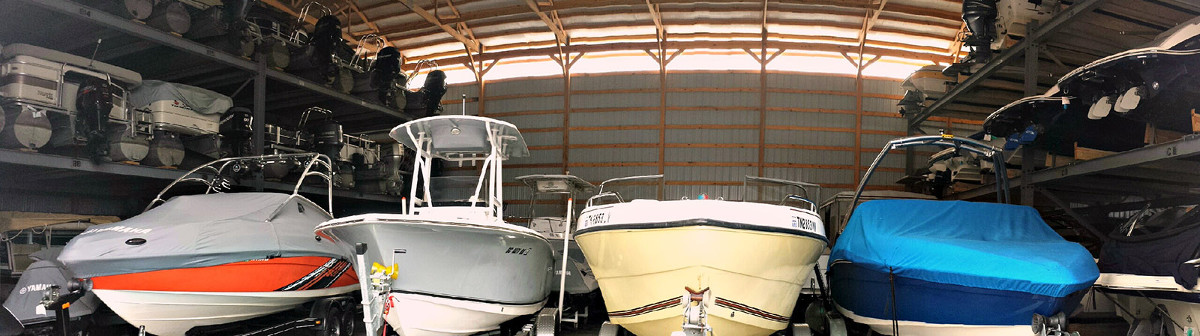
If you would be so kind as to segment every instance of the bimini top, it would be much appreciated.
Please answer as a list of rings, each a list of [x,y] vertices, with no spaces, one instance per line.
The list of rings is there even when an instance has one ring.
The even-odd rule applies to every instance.
[[[1060,298],[1091,286],[1099,275],[1096,264],[1088,251],[1078,244],[1066,241],[1043,221],[1036,210],[1030,207],[1002,204],[954,201],[902,200],[876,200],[863,203],[855,211],[831,252],[831,261],[845,260],[878,271],[931,282],[1000,290],[1015,291]]]
[[[137,85],[142,83],[142,77],[139,73],[123,68],[79,56],[27,44],[10,44],[3,47],[3,58],[6,59],[16,56],[28,56],[70,65],[95,71],[109,74],[113,79],[133,85]]]
[[[527,175],[514,178],[518,181],[523,183],[537,193],[559,193],[582,192],[590,192],[594,190],[596,186],[574,175]]]
[[[402,124],[392,129],[390,136],[408,148],[423,152],[430,156],[451,161],[477,160],[481,154],[487,156],[495,146],[502,159],[514,157],[528,157],[529,153],[527,146],[517,127],[508,122],[484,117],[459,115],[445,115],[422,118]],[[430,142],[427,146],[417,146],[420,141]],[[493,142],[493,137],[498,140]]]

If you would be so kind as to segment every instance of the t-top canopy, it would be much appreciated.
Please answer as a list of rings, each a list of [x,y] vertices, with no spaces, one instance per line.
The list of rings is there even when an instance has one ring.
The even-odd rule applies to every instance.
[[[579,191],[586,192],[590,192],[595,189],[594,185],[576,176],[570,175],[527,175],[516,177],[516,180],[523,183],[538,193],[562,193]]]
[[[529,155],[527,146],[517,127],[508,122],[484,117],[457,115],[449,115],[423,118],[402,124],[392,129],[390,136],[405,146],[421,152],[426,155],[451,161],[457,161],[481,159],[478,155],[490,153],[495,145],[502,159],[514,157],[525,157]],[[430,143],[426,146],[418,146],[417,142],[422,138]],[[499,143],[492,143],[489,130],[498,138]]]

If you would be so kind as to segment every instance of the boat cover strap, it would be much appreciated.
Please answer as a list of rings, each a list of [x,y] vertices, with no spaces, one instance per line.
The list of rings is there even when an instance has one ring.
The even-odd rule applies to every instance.
[[[1055,297],[1061,297],[1091,286],[1100,274],[1090,253],[1078,244],[1066,241],[1045,223],[1034,208],[1013,205],[956,201],[902,200],[876,200],[866,202],[856,208],[831,253],[831,260],[844,260],[882,272],[893,271],[900,276],[933,282],[999,290],[1015,291]]]

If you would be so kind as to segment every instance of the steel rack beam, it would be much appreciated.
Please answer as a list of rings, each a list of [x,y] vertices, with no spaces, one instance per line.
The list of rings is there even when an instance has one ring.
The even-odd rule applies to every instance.
[[[1192,134],[1178,140],[1161,144],[1148,146],[1103,157],[1074,163],[1059,167],[1036,171],[1029,175],[1028,179],[1022,178],[1009,179],[1009,188],[1015,188],[1026,182],[1036,185],[1040,183],[1050,182],[1066,178],[1104,172],[1110,170],[1190,157],[1200,155],[1200,134]],[[995,192],[994,184],[988,184],[974,189],[951,195],[953,199],[972,199],[988,195]]]
[[[252,73],[256,73],[260,70],[255,62],[200,44],[106,12],[66,0],[16,0],[57,12],[75,19],[80,19],[136,37],[147,40]],[[402,119],[406,121],[413,118],[399,111],[375,104],[369,103],[362,99],[333,90],[291,74],[268,68],[266,74],[268,78],[323,95],[347,103]]]
[[[1027,36],[1015,45],[1005,50],[998,56],[991,60],[978,71],[967,79],[957,85],[949,92],[930,106],[922,110],[910,120],[910,125],[915,126],[919,125],[930,117],[937,114],[948,105],[953,102],[1004,67],[1005,64],[1019,55],[1024,55],[1027,48],[1045,39],[1056,32],[1081,15],[1092,11],[1108,0],[1082,0],[1069,7],[1046,22],[1041,24],[1039,29]]]
[[[9,164],[68,170],[81,172],[105,174],[171,181],[177,179],[187,171],[172,169],[116,163],[95,163],[88,159],[7,149],[0,149],[0,164]],[[373,194],[367,194],[355,191],[335,189],[333,193],[335,197],[386,202],[400,202],[401,197]],[[265,181],[263,185],[263,189],[291,192],[295,184],[279,182]],[[300,192],[309,194],[324,195],[328,194],[325,189],[314,186],[303,186]]]

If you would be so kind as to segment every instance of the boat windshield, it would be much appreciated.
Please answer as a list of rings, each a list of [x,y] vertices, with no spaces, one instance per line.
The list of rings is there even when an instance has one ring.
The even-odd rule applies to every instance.
[[[816,211],[817,207],[813,200],[819,200],[821,196],[821,188],[818,184],[770,178],[751,176],[744,176],[741,201],[749,202],[784,205]]]
[[[434,206],[486,206],[486,203],[477,201],[472,205],[472,198],[475,194],[475,187],[478,181],[478,177],[474,176],[442,176],[438,177],[431,177],[431,184],[438,186],[430,190],[432,199]]]
[[[710,195],[706,193],[685,196],[681,199],[698,199],[737,200],[749,202],[783,205],[816,211],[816,205],[812,200],[820,198],[821,187],[816,184],[779,179],[751,176],[745,176],[741,191],[730,188],[722,192],[726,195]],[[601,184],[598,194],[589,199],[588,206],[618,203],[634,200],[663,200],[662,195],[667,192],[663,175],[645,175],[610,179]]]
[[[1200,207],[1193,206],[1184,206],[1152,209],[1148,206],[1133,212],[1122,224],[1118,226],[1110,233],[1110,237],[1119,239],[1129,237],[1155,236],[1171,232],[1184,228],[1200,224]]]

